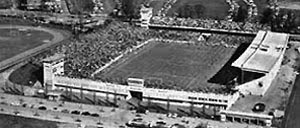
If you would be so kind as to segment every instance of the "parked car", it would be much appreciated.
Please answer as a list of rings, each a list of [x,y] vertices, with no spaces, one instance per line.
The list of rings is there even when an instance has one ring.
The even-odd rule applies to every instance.
[[[130,127],[147,128],[149,128],[150,123],[145,121],[144,122],[142,118],[136,118],[134,119],[133,119],[127,122],[126,125]]]

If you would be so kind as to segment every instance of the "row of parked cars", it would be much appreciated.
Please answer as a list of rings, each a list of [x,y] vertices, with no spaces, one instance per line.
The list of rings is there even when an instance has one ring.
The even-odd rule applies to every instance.
[[[176,124],[178,123],[171,125],[167,124],[162,118],[159,118],[159,119],[155,121],[151,121],[151,122],[143,120],[144,119],[140,116],[136,116],[135,118],[129,121],[128,121],[126,125],[130,127],[139,128],[185,128],[185,126],[180,124]]]
[[[25,103],[21,103],[23,104],[17,102],[13,102],[9,104],[5,102],[0,102],[0,104],[15,106],[20,106],[25,108],[27,107],[32,108],[36,108],[40,110],[44,110],[59,111],[57,107],[49,108],[45,107],[47,106],[41,105],[37,106],[37,107],[33,105],[29,105]],[[78,110],[74,110],[62,109],[63,110],[59,110],[61,111],[59,112],[66,113],[77,115],[90,116],[94,117],[98,117],[101,116],[97,113],[91,113],[87,111],[84,111],[82,112]],[[40,104],[42,104],[41,102]]]

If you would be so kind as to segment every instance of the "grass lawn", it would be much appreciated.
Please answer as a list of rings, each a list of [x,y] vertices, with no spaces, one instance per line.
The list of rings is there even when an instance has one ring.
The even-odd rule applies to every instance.
[[[43,67],[41,67],[29,63],[17,69],[10,74],[9,79],[11,82],[22,85],[28,86],[32,86],[38,81],[42,83],[43,83]],[[31,84],[30,82],[31,80]]]
[[[0,61],[4,60],[21,53],[27,50],[31,49],[40,45],[44,44],[43,40],[50,40],[54,37],[51,34],[46,32],[34,30],[20,31],[16,29],[0,29]]]
[[[169,85],[175,84],[182,89],[190,89],[209,86],[216,87],[220,85],[206,82],[211,78],[223,67],[235,52],[236,48],[227,48],[223,46],[214,46],[200,45],[186,44],[170,43],[152,42],[139,53],[132,54],[126,61],[118,64],[108,71],[100,74],[97,74],[96,77],[113,78],[124,78],[133,77],[142,78],[149,81],[156,80],[160,81]]]
[[[172,16],[177,12],[178,12],[181,7],[187,5],[202,5],[204,8],[203,16],[200,17],[203,18],[208,18],[219,19],[223,19],[227,16],[229,8],[229,5],[224,1],[226,0],[178,0],[172,7],[169,11],[167,15]]]
[[[6,115],[1,115],[0,113],[0,124],[1,128],[58,128],[57,123],[53,122],[40,120],[34,119],[25,118],[21,117]]]

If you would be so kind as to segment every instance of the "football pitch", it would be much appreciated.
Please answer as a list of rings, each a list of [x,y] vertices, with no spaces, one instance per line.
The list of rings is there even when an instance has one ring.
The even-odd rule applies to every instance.
[[[130,55],[126,59],[115,64],[105,71],[96,75],[96,77],[101,78],[122,79],[126,79],[131,77],[144,79],[147,81],[154,81],[162,83],[166,86],[177,86],[173,88],[179,88],[185,90],[190,90],[208,87],[218,88],[220,85],[215,83],[207,82],[217,74],[224,66],[232,56],[235,52],[237,48],[230,48],[222,46],[212,46],[201,44],[183,44],[172,42],[173,43],[155,42],[151,42],[148,45],[138,52],[134,52]]]

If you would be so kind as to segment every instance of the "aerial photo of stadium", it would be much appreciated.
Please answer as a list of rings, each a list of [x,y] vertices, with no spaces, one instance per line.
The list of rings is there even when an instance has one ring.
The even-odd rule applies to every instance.
[[[290,114],[297,107],[290,107],[292,103],[297,104],[294,85],[300,81],[295,81],[300,69],[300,35],[300,27],[297,6],[291,6],[292,1],[274,0],[120,0],[2,0],[0,7],[0,120],[8,118],[0,122],[0,126],[13,127],[90,128],[252,128],[262,127],[267,128],[275,128],[280,127],[289,128],[291,120],[296,115]],[[26,119],[26,123],[19,122]],[[45,120],[38,123],[39,119]]]

